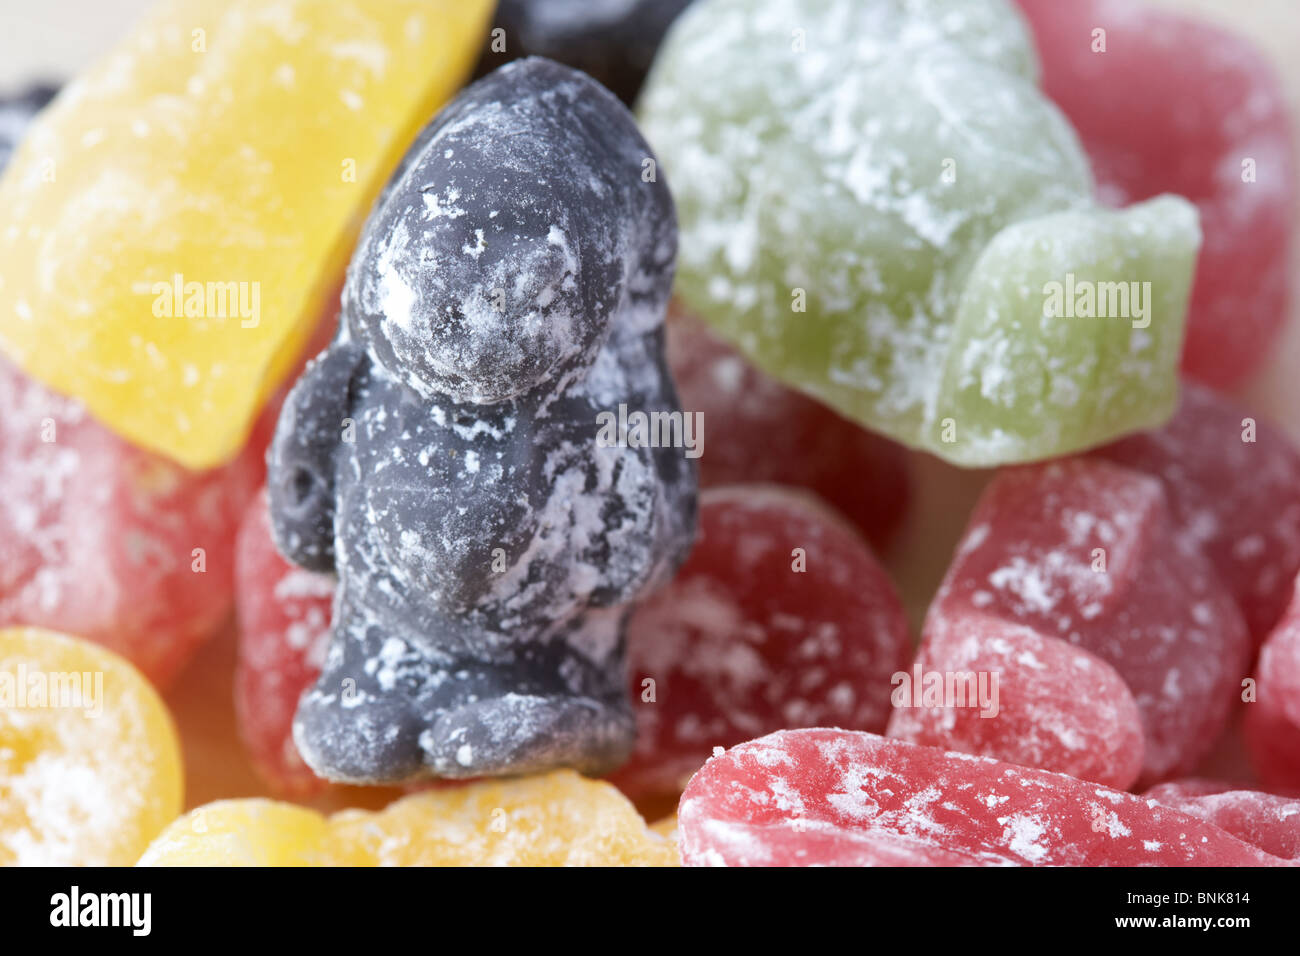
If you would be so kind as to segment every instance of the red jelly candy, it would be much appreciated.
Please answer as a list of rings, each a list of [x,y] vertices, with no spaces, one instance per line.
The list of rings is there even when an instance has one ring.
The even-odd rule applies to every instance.
[[[1210,823],[1269,854],[1285,859],[1300,860],[1300,799],[1257,791],[1233,789],[1233,785],[1194,779],[1161,784],[1147,791],[1143,797]]]
[[[629,677],[639,733],[633,758],[610,778],[636,801],[679,794],[687,778],[698,769],[716,746],[728,746],[779,728],[822,724],[880,730],[888,717],[890,675],[904,666],[909,645],[906,620],[892,583],[856,530],[807,494],[775,486],[741,485],[707,490],[701,497],[699,536],[690,557],[673,581],[634,610],[629,626]]]
[[[1257,643],[1262,642],[1281,615],[1291,596],[1292,583],[1300,568],[1300,454],[1281,430],[1254,418],[1249,413],[1206,388],[1189,384],[1184,388],[1177,416],[1161,430],[1131,435],[1096,452],[1100,456],[1162,479],[1175,523],[1209,558],[1224,585],[1233,593]]]
[[[1004,471],[987,487],[926,621],[921,659],[926,670],[961,671],[964,662],[983,658],[959,652],[964,631],[976,637],[989,617],[1027,628],[1047,639],[1060,639],[1092,656],[1074,656],[1079,675],[994,646],[983,660],[1008,662],[999,684],[1005,703],[998,719],[946,723],[943,713],[917,712],[925,733],[911,730],[919,722],[915,714],[897,718],[894,730],[957,750],[973,750],[1011,760],[1026,759],[1029,751],[1016,734],[1035,725],[1050,769],[1082,769],[1088,760],[1075,747],[1111,733],[1124,734],[1124,699],[1093,701],[1085,694],[1112,682],[1094,665],[1094,658],[1110,665],[1130,690],[1141,717],[1144,739],[1141,780],[1147,783],[1190,772],[1225,725],[1238,694],[1251,643],[1238,609],[1199,550],[1172,528],[1161,483],[1145,475],[1103,461],[1076,459]],[[1128,759],[1129,747],[1112,739],[1106,749],[1120,760]],[[1102,778],[1122,780],[1122,766],[1115,766]],[[1066,693],[1075,701],[1051,700]]]
[[[233,543],[242,511],[262,479],[261,450],[251,449],[225,467],[196,474],[128,443],[91,418],[80,402],[50,392],[5,361],[0,364],[0,469],[0,624],[37,626],[82,636],[125,656],[157,684],[165,684],[229,613],[233,594]]]
[[[1224,389],[1241,383],[1264,362],[1285,316],[1290,292],[1289,257],[1297,176],[1284,92],[1264,53],[1245,40],[1201,21],[1125,0],[1020,0],[1040,49],[1044,89],[1074,125],[1092,161],[1102,199],[1120,207],[1167,192],[1185,195],[1198,206],[1204,237],[1192,296],[1183,365],[1189,376]]]
[[[749,482],[768,482],[808,489],[842,513],[879,549],[890,543],[904,516],[910,493],[906,454],[902,448],[847,421],[820,404],[767,376],[689,315],[675,310],[667,327],[668,356],[683,409],[702,413],[706,427],[706,452],[699,460],[702,487]]]
[[[1137,781],[1142,769],[1144,742],[1140,711],[1125,681],[1111,665],[1084,649],[1024,625],[978,613],[931,616],[921,651],[894,693],[895,708],[888,727],[889,737],[996,758],[1023,765],[1048,769],[1123,790]]]
[[[239,533],[236,566],[239,651],[235,685],[235,699],[240,731],[255,767],[278,792],[306,796],[327,786],[305,764],[292,740],[291,727],[299,696],[319,675],[329,640],[335,582],[333,576],[306,571],[289,563],[276,550],[271,535],[265,489],[254,497]]]
[[[1255,673],[1257,683],[1255,700],[1245,706],[1244,734],[1254,767],[1265,785],[1274,788],[1300,791],[1300,580],[1293,600],[1276,628],[1262,648]]]
[[[678,818],[681,856],[686,865],[837,865],[1252,866],[1281,865],[1282,861],[1206,822],[1133,795],[1057,774],[861,733],[826,729],[781,731],[741,745],[709,761],[690,781],[682,798]]]

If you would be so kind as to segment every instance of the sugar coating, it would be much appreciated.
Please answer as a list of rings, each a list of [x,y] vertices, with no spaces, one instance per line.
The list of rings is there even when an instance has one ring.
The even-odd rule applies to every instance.
[[[375,813],[349,809],[327,818],[316,811],[286,803],[254,799],[218,801],[198,808],[169,826],[139,859],[140,866],[312,865],[345,866],[679,866],[677,851],[670,836],[648,828],[633,806],[609,784],[587,780],[568,770],[509,781],[487,781],[410,795]]]
[[[1034,51],[1021,21],[1005,0],[703,0],[685,11],[664,44],[639,106],[646,132],[674,177],[684,232],[678,294],[701,316],[765,370],[875,430],[959,464],[985,465],[1050,457],[1162,421],[1172,410],[1187,294],[1200,237],[1194,208],[1170,196],[1115,214],[1094,205],[1089,167],[1074,133],[1037,87]],[[1120,317],[1048,317],[1044,289],[1071,274],[1086,282],[1150,281],[1150,324],[1140,329]]]
[[[0,185],[0,350],[43,384],[80,399],[101,422],[126,439],[193,469],[214,468],[237,456],[265,402],[287,378],[346,259],[365,211],[411,138],[468,76],[492,10],[491,0],[158,0],[124,39],[76,79],[35,120]]]
[[[1293,155],[1300,156],[1300,59],[1295,58],[1293,37],[1300,31],[1300,7],[1290,0],[1261,0],[1246,6],[1227,0],[1156,0],[1155,6],[1177,9],[1179,13],[1198,16],[1254,43],[1265,60],[1276,70],[1282,86],[1289,122]],[[1267,409],[1294,439],[1300,439],[1300,420],[1290,414],[1300,401],[1300,376],[1294,375],[1300,360],[1300,296],[1293,291],[1283,324],[1283,333],[1270,352],[1264,367],[1252,380],[1245,392],[1263,409]],[[1300,237],[1300,188],[1294,192],[1289,217],[1293,238]],[[1291,277],[1300,276],[1300,241],[1292,238],[1289,271]]]
[[[599,414],[623,405],[648,412],[676,410],[676,398],[664,358],[662,321],[672,283],[676,238],[673,204],[663,177],[642,174],[653,156],[624,107],[590,78],[547,60],[529,59],[509,65],[471,87],[420,136],[364,229],[344,290],[341,334],[301,379],[286,403],[270,456],[269,495],[276,545],[306,569],[338,572],[332,640],[321,678],[300,702],[294,736],[309,766],[330,780],[390,782],[420,775],[466,777],[574,766],[587,771],[607,770],[627,756],[634,731],[625,693],[623,624],[629,601],[666,579],[688,550],[694,527],[695,469],[679,448],[604,447],[597,442]]]
[[[898,706],[891,715],[886,735],[911,742],[992,757],[1025,766],[1047,769],[1119,789],[1129,788],[1142,773],[1145,739],[1137,701],[1119,671],[1093,653],[1029,626],[972,610],[960,615],[933,615],[927,622],[924,640],[909,672],[923,679],[929,674],[975,675],[975,692],[956,706]],[[997,706],[995,715],[979,705],[978,694],[980,676],[997,675]]]
[[[1287,865],[1281,860],[1208,823],[1146,799],[1062,775],[844,730],[813,729],[778,732],[741,745],[709,761],[688,785],[677,814],[684,865],[942,865],[1138,866]]]
[[[637,746],[630,761],[610,778],[635,800],[676,795],[717,746],[730,746],[771,730],[831,723],[864,730],[882,730],[889,712],[890,676],[903,666],[910,649],[906,623],[892,582],[857,532],[807,493],[777,486],[749,484],[707,489],[701,496],[699,542],[673,581],[640,604],[629,622],[629,681],[638,728]]]
[[[0,629],[0,810],[0,866],[129,866],[164,826],[180,812],[182,792],[180,747],[167,708],[147,681],[125,659],[83,640],[35,628]]]
[[[1241,14],[1234,10],[1228,31],[1201,18],[1123,0],[1018,0],[1033,30],[1043,63],[1043,87],[1076,128],[1092,162],[1101,200],[1116,206],[1175,191],[1196,203],[1206,235],[1196,268],[1182,367],[1190,377],[1226,391],[1241,385],[1265,362],[1285,323],[1292,282],[1297,160],[1284,88],[1263,50],[1239,34]],[[1279,36],[1294,33],[1295,27],[1279,21],[1271,26]],[[1105,53],[1096,52],[1095,30],[1105,30]]]
[[[238,534],[235,571],[238,597],[238,657],[233,688],[240,737],[257,771],[279,795],[308,796],[326,787],[304,762],[292,739],[292,724],[299,697],[320,675],[331,637],[332,604],[337,584],[334,575],[310,571],[287,562],[277,551],[272,538],[266,495],[262,492],[250,504]]]
[[[1164,783],[1145,792],[1144,797],[1211,823],[1270,854],[1285,859],[1300,860],[1300,799],[1254,790],[1238,789],[1227,783],[1198,779],[1189,779]]]
[[[877,550],[892,544],[908,512],[911,495],[911,463],[904,448],[850,422],[830,409],[765,374],[693,316],[676,306],[669,314],[667,329],[669,363],[684,409],[700,417],[707,426],[706,453],[699,459],[701,487],[741,483],[768,482],[808,489],[855,524]]]
[[[572,771],[560,770],[548,774],[507,781],[484,781],[466,786],[422,793],[399,800],[378,813],[344,811],[331,818],[328,847],[331,858],[362,866],[680,866],[674,842],[649,828],[630,802],[608,783],[584,779]]]
[[[0,406],[7,410],[0,429],[0,483],[7,491],[0,501],[0,623],[35,625],[77,634],[127,657],[159,686],[165,685],[228,613],[233,597],[231,566],[236,516],[260,479],[260,452],[248,450],[227,467],[195,474],[121,440],[88,414],[82,402],[42,387],[5,359],[0,360]],[[0,172],[5,168],[38,112],[56,95],[56,88],[36,85],[16,97],[0,100]],[[194,572],[195,548],[203,549],[202,574]]]
[[[0,624],[35,625],[77,635],[125,656],[159,686],[165,686],[228,615],[234,598],[234,539],[242,512],[261,479],[260,449],[250,448],[225,467],[194,473],[118,437],[89,414],[83,402],[52,392],[0,358],[0,489]]]
[[[932,669],[955,670],[977,658],[990,670],[1010,655],[1001,689],[1007,709],[994,720],[967,719],[948,725],[930,711],[895,718],[925,726],[924,742],[1016,760],[1044,759],[1044,766],[1126,785],[1132,782],[1132,704],[1141,716],[1141,781],[1147,784],[1191,771],[1223,729],[1239,696],[1251,652],[1249,633],[1229,592],[1195,544],[1175,531],[1164,490],[1156,479],[1106,462],[1076,459],[1002,471],[987,488],[926,619],[922,659]],[[1038,658],[1031,646],[1043,640],[1065,642],[1075,650],[1054,649]],[[1117,690],[1115,676],[1128,686],[1132,699]],[[1032,729],[1026,738],[1015,732],[1021,724]],[[968,644],[989,640],[988,651]],[[982,624],[994,617],[1002,627]],[[998,648],[1000,640],[1018,653]]]
[[[1292,594],[1293,581],[1300,568],[1300,452],[1281,429],[1257,415],[1251,407],[1241,406],[1205,387],[1190,383],[1184,386],[1177,414],[1164,428],[1127,437],[1098,450],[1096,455],[1160,478],[1167,493],[1171,513],[1180,534],[1205,553],[1236,600],[1256,642],[1262,642],[1280,618]]]

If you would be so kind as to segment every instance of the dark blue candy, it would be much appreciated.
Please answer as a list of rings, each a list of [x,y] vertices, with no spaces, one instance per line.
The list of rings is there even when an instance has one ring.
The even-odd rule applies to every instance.
[[[339,337],[307,370],[286,401],[269,458],[269,491],[276,544],[292,562],[339,574],[331,648],[321,678],[300,700],[294,739],[312,769],[328,779],[366,783],[533,772],[566,765],[597,774],[621,763],[633,744],[633,724],[625,691],[624,622],[630,601],[669,577],[688,552],[695,526],[696,470],[680,448],[601,447],[597,417],[624,404],[643,411],[675,411],[678,403],[664,357],[662,322],[672,284],[677,232],[671,196],[630,114],[614,96],[583,74],[546,60],[529,59],[509,65],[471,87],[420,135],[365,227],[347,276]]]

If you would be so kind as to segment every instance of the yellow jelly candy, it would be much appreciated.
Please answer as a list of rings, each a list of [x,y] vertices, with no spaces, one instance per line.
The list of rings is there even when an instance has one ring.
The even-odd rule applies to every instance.
[[[588,779],[566,769],[537,777],[489,781],[456,788],[426,791],[400,799],[381,812],[342,811],[330,823],[330,855],[340,863],[382,866],[677,866],[677,853],[673,843],[650,831],[629,800],[610,784]]]
[[[422,792],[402,798],[380,811],[345,810],[329,818],[294,805],[263,800],[222,801],[202,807],[169,827],[139,860],[141,865],[240,865],[441,866],[517,865],[522,866],[679,866],[676,845],[669,839],[650,830],[630,802],[609,784],[584,778],[571,771],[558,771],[544,776],[494,781]]]
[[[69,86],[33,125],[0,184],[0,348],[37,380],[82,400],[99,420],[134,442],[196,469],[234,457],[265,399],[288,373],[337,283],[371,202],[417,132],[458,88],[479,54],[493,0],[164,0],[113,53]]]
[[[38,629],[15,628],[0,630],[0,865],[129,865],[181,809],[182,768],[178,741],[166,708],[149,683],[124,659],[90,642]]]
[[[154,842],[139,860],[139,866],[299,866],[322,862],[320,855],[326,832],[326,818],[318,812],[291,804],[265,799],[220,800],[196,809],[173,823]]]

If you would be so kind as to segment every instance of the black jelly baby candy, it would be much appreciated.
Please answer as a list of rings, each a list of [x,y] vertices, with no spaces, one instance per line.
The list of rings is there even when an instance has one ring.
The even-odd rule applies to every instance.
[[[647,412],[677,412],[677,398],[665,361],[662,323],[673,279],[677,238],[673,200],[629,112],[587,75],[537,57],[510,64],[467,89],[420,137],[371,215],[347,273],[338,338],[309,367],[284,406],[269,457],[269,495],[275,543],[291,562],[338,575],[332,638],[322,676],[299,702],[293,735],[307,763],[326,779],[367,783],[534,772],[565,765],[596,774],[620,764],[633,744],[634,726],[625,692],[624,623],[632,600],[669,577],[690,550],[696,517],[696,472],[683,449],[598,441],[598,417],[622,406]]]
[[[536,55],[547,57],[582,70],[597,79],[629,105],[633,103],[652,64],[656,51],[671,25],[693,0],[501,0],[479,69],[480,76],[518,57]]]
[[[50,102],[57,93],[57,88],[51,85],[39,84],[30,87],[16,95],[8,97],[0,97],[0,172],[6,167],[32,119]]]

